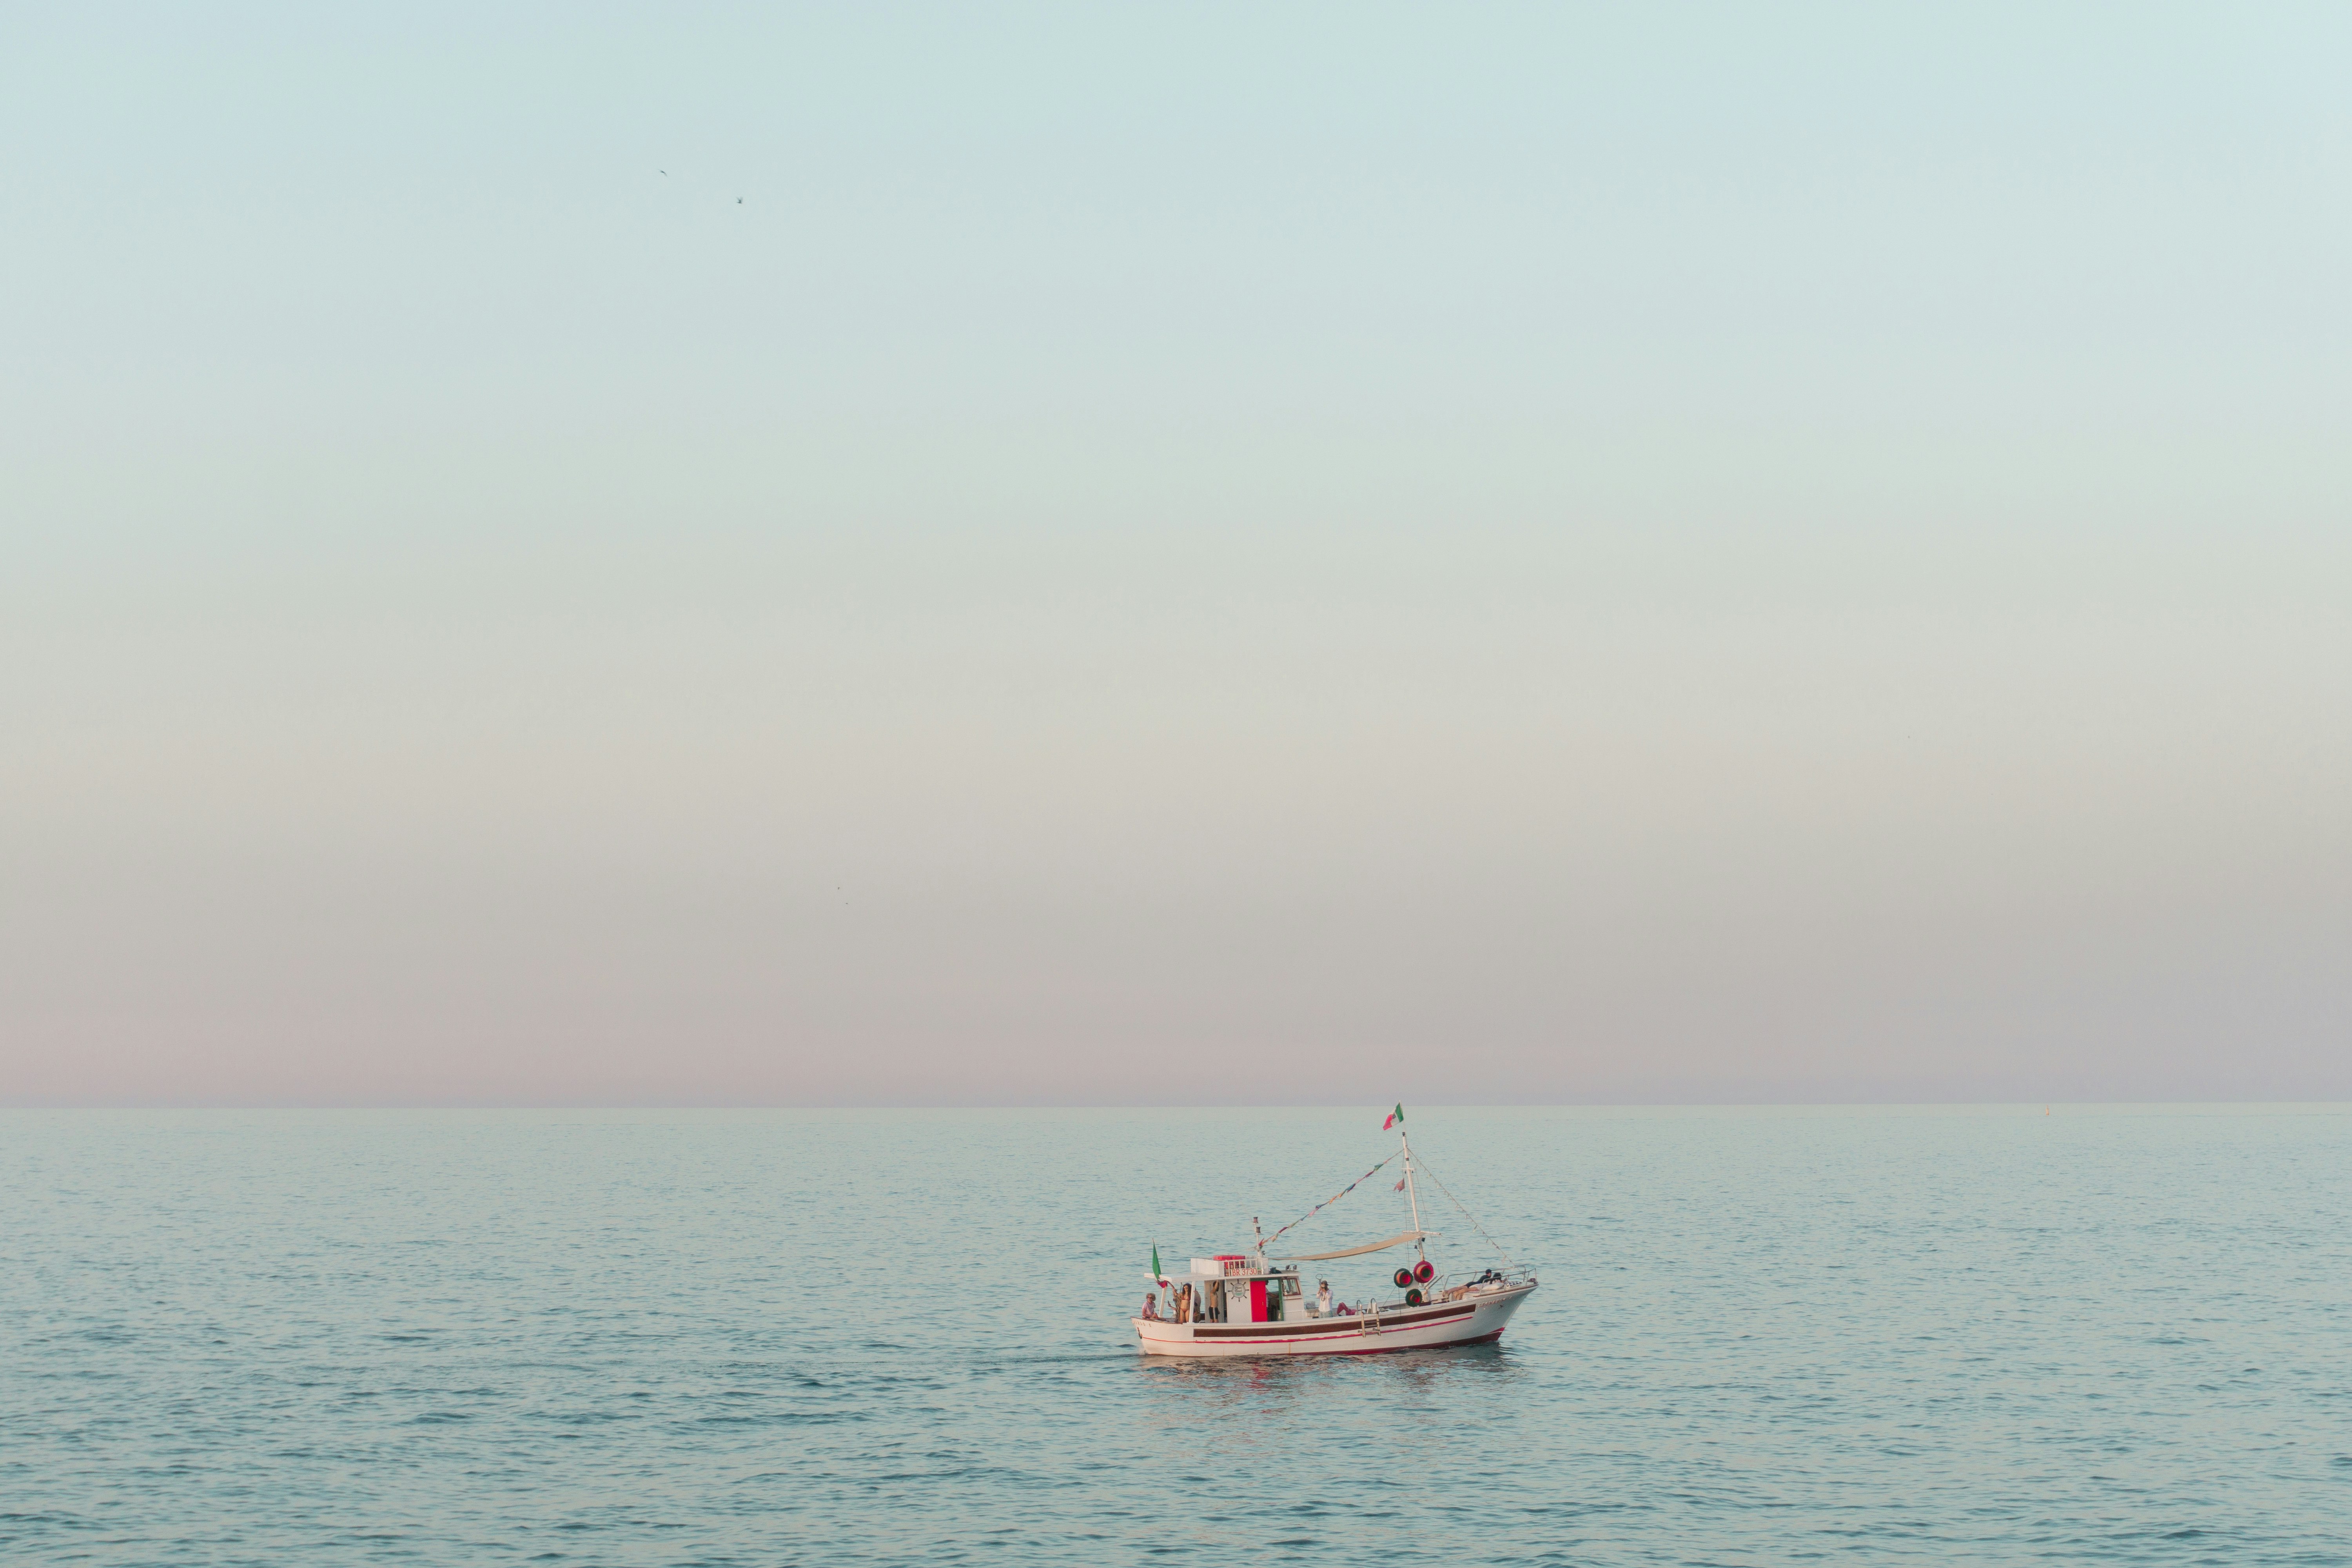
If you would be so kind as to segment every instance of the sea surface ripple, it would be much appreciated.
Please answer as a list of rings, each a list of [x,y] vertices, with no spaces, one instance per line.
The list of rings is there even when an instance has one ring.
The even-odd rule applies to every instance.
[[[2352,1563],[2352,1121],[2345,1107],[2043,1108],[1737,1110],[1410,1109],[1416,1151],[1543,1285],[1496,1347],[1299,1363],[1171,1363],[1139,1359],[1129,1331],[1154,1242],[1171,1263],[1288,1221],[1391,1151],[1376,1110],[6,1112],[0,1134],[0,1560],[12,1564],[603,1564],[1283,1563],[1773,1563],[1798,1562]],[[1319,1250],[1402,1229],[1391,1168],[1301,1231]],[[1475,1270],[1494,1256],[1443,1195],[1422,1190],[1441,1267]],[[1326,1265],[1341,1296],[1369,1293],[1382,1258]]]

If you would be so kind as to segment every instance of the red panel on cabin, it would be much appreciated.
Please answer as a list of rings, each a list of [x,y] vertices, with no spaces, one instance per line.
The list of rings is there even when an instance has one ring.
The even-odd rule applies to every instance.
[[[1267,1281],[1262,1278],[1250,1281],[1250,1321],[1262,1323],[1269,1321],[1267,1310]]]

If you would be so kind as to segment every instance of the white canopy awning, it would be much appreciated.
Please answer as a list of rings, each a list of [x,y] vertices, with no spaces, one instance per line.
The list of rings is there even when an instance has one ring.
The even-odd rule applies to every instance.
[[[1341,1258],[1375,1252],[1423,1238],[1437,1234],[1415,1230],[1402,1233],[1386,1239],[1355,1247],[1322,1253],[1287,1256],[1274,1261],[1285,1262],[1322,1261]]]

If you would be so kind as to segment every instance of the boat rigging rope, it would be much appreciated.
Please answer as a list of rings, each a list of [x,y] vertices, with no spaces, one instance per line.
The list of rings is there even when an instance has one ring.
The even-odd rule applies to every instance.
[[[1309,1211],[1265,1238],[1258,1248],[1262,1252],[1288,1230],[1312,1218],[1318,1213],[1343,1198],[1363,1181],[1368,1179],[1399,1156],[1391,1154],[1351,1183],[1332,1197],[1316,1205]]]
[[[1515,1259],[1488,1235],[1463,1204],[1451,1193],[1424,1159],[1415,1161],[1417,1169],[1436,1183],[1440,1190],[1464,1215],[1473,1227],[1505,1261],[1514,1268],[1517,1267]]]

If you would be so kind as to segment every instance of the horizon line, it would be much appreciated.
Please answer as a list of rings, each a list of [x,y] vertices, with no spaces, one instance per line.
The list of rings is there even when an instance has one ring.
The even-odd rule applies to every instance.
[[[1366,1108],[1355,1101],[1289,1100],[1203,1102],[866,1100],[815,1102],[731,1102],[696,1100],[433,1100],[321,1101],[0,1100],[0,1113],[70,1111],[152,1112],[249,1111],[618,1112],[657,1111],[763,1112],[956,1111],[1218,1111],[1345,1110]],[[2163,1107],[2262,1108],[2270,1107],[2352,1110],[2352,1099],[2299,1098],[2242,1099],[2168,1098],[2096,1100],[1470,1100],[1422,1102],[1427,1110],[1932,1110],[2059,1108],[2076,1110]]]

